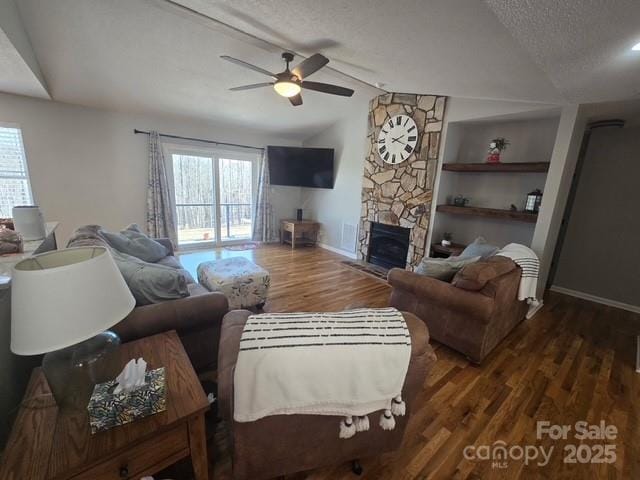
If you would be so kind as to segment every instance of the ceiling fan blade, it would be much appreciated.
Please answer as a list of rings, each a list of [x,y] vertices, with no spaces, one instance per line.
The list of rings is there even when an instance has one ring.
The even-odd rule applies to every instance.
[[[329,63],[329,59],[320,54],[317,53],[304,60],[294,68],[293,68],[292,72],[301,80],[309,76],[323,67],[328,63]]]
[[[235,87],[228,89],[231,91],[238,91],[254,89],[260,88],[268,86],[272,86],[275,82],[263,82],[265,83],[260,83],[241,86]]]
[[[235,58],[223,54],[220,58],[243,67],[247,68],[274,78],[277,78],[276,75],[260,67],[256,66]]]
[[[324,93],[349,97],[353,96],[354,90],[339,86],[330,84],[316,82],[306,81],[301,82],[301,87],[305,89],[312,90]]]
[[[303,104],[303,102],[302,98],[300,94],[298,94],[288,98],[293,106],[298,106]]]

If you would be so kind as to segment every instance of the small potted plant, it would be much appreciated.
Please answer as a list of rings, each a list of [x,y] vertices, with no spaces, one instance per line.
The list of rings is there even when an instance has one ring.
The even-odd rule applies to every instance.
[[[443,247],[447,247],[451,246],[452,242],[452,233],[450,232],[444,232],[443,235],[443,239],[441,240],[441,244]]]
[[[494,138],[489,145],[487,161],[489,163],[500,163],[500,154],[508,147],[509,143],[506,139],[502,137]]]

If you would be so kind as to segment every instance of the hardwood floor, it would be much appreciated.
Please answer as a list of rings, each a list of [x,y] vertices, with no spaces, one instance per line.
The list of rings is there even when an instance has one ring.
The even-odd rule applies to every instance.
[[[640,333],[640,315],[550,292],[546,297],[544,307],[531,319],[524,322],[479,366],[471,365],[459,354],[433,341],[439,360],[425,382],[423,392],[410,408],[412,417],[402,446],[398,451],[375,458],[361,458],[364,468],[363,479],[439,479],[594,478],[640,479],[640,374],[635,374],[635,336]],[[181,255],[182,263],[195,274],[196,264],[207,259],[243,255],[268,269],[272,276],[272,287],[265,311],[338,311],[354,303],[384,307],[391,289],[384,282],[341,265],[343,257],[319,248],[292,250],[288,247],[268,246],[254,250],[237,252],[222,249]],[[573,438],[575,431],[570,432],[568,440],[536,439],[536,421],[548,421],[552,424],[573,425],[581,419],[595,425],[602,421],[618,430],[616,440],[582,440],[584,445],[613,444],[617,460],[611,464],[563,463],[565,445],[582,443]],[[497,441],[504,441],[508,447],[529,445],[553,449],[548,465],[536,466],[539,458],[525,466],[524,460],[509,460],[506,468],[492,467],[491,460],[466,460],[463,454],[466,445],[492,445]],[[211,478],[231,479],[231,463],[223,425],[219,423],[215,441],[209,446],[215,463],[211,468]],[[290,479],[356,479],[347,464],[286,477]]]

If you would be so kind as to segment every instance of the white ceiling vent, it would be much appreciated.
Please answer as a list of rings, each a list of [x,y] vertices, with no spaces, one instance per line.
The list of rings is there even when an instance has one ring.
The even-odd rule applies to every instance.
[[[357,226],[353,224],[347,223],[342,223],[342,231],[340,249],[350,252],[354,252],[356,248],[357,230]]]

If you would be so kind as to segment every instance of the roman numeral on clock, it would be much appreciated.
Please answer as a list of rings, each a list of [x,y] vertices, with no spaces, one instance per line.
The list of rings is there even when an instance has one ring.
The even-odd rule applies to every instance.
[[[392,163],[396,163],[396,154],[393,154],[392,157]]]
[[[404,126],[408,125],[407,124],[410,119],[408,116],[403,125]]]
[[[402,119],[400,116],[398,116],[396,121],[396,125],[398,125],[398,127],[401,123]]]
[[[385,138],[382,138],[378,140],[378,143],[383,144],[387,141],[386,140]]]
[[[384,154],[384,159],[385,161],[388,160],[390,155],[389,152],[386,152],[385,156]]]
[[[380,154],[384,154],[386,150],[386,146],[382,145],[379,149]]]
[[[389,120],[388,124],[390,129],[393,129],[394,126],[392,120]]]
[[[408,139],[409,142],[414,141],[415,141],[417,137],[415,136],[409,136]]]
[[[412,151],[412,147],[410,145],[406,145],[404,149],[404,150],[410,154]]]
[[[411,126],[407,131],[408,133],[415,129],[415,126]]]

